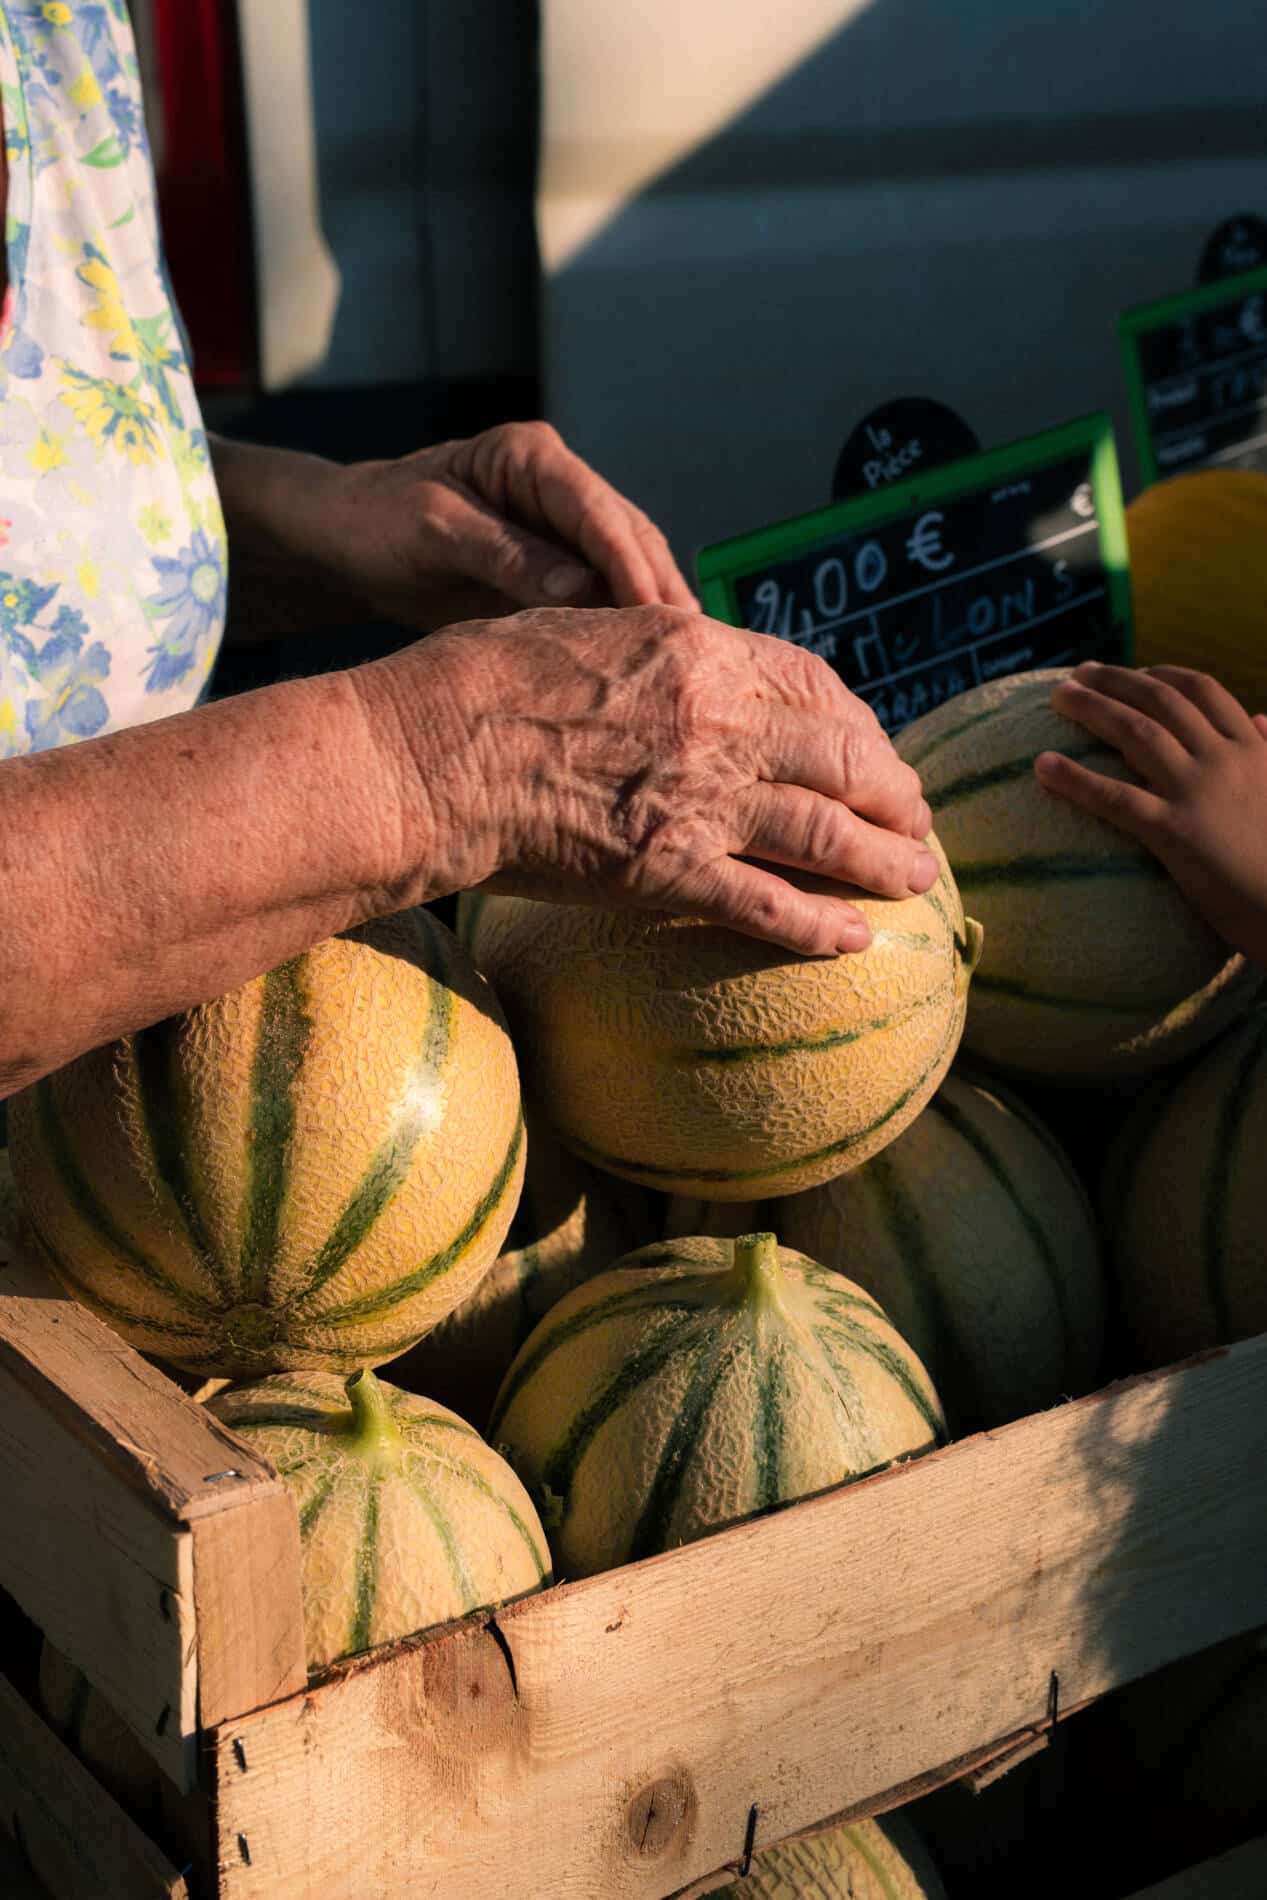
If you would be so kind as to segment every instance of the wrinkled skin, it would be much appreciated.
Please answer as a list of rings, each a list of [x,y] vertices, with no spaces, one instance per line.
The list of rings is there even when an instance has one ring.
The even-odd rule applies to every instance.
[[[725,626],[692,611],[661,605],[621,610],[537,609],[490,621],[464,623],[354,675],[379,730],[394,732],[407,834],[402,847],[421,892],[487,887],[556,901],[600,903],[688,912],[811,955],[862,949],[870,938],[865,920],[844,895],[801,888],[774,867],[787,867],[891,897],[928,889],[938,873],[922,843],[931,822],[915,773],[898,759],[874,715],[823,661],[790,643]]]

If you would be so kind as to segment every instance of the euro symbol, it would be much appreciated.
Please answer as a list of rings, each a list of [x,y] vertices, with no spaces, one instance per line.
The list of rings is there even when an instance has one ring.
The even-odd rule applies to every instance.
[[[942,511],[929,511],[921,516],[906,543],[906,552],[909,559],[930,571],[941,571],[953,565],[955,556],[942,547],[940,525],[944,519]]]

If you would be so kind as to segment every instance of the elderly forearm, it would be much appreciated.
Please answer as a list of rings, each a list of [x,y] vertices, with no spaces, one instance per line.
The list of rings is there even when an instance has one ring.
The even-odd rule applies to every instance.
[[[271,688],[84,744],[0,763],[0,927],[5,973],[0,996],[0,1095],[6,1095],[101,1042],[233,988],[331,934],[414,901],[402,840],[427,835],[422,796],[399,765],[396,722],[381,693],[370,702],[357,674],[339,673]]]
[[[322,561],[320,551],[337,547],[336,525],[323,526],[338,480],[341,466],[313,454],[239,442],[211,435],[209,441],[228,536],[230,593],[226,640],[232,644],[354,623],[374,617],[368,603],[336,574],[333,562]]]

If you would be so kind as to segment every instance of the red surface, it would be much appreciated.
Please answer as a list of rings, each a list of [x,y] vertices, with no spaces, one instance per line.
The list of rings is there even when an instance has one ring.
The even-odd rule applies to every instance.
[[[175,295],[193,346],[195,381],[200,388],[253,388],[258,382],[258,351],[245,134],[234,0],[152,0],[160,111],[163,133],[158,189],[165,249]]]

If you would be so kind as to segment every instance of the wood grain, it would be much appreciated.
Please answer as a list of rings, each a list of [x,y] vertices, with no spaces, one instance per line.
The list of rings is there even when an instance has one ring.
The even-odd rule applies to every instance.
[[[918,1778],[1046,1723],[1053,1672],[1064,1710],[1193,1650],[1267,1621],[1267,1337],[954,1445],[932,1457],[665,1555],[551,1592],[393,1650],[298,1697],[223,1727],[213,1739],[221,1900],[376,1900],[387,1891],[446,1900],[514,1900],[543,1891],[563,1900],[660,1899],[736,1862],[754,1803],[758,1849],[836,1813],[878,1811]]]
[[[20,1843],[24,1860],[54,1900],[189,1900],[185,1880],[9,1684],[0,1677],[0,1816],[7,1831]]]
[[[0,1544],[0,1583],[103,1694],[169,1777],[184,1789],[193,1785],[202,1668],[210,1720],[217,1721],[304,1686],[297,1526],[290,1496],[266,1462],[12,1248],[0,1263],[0,1506],[6,1533]],[[207,1614],[199,1624],[198,1597],[206,1598]]]

